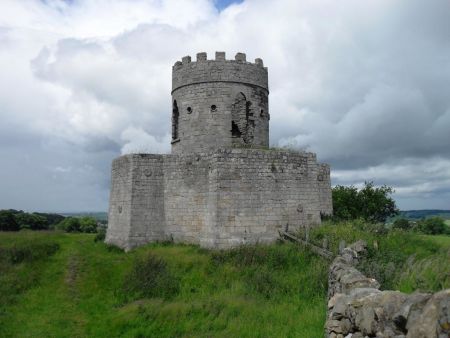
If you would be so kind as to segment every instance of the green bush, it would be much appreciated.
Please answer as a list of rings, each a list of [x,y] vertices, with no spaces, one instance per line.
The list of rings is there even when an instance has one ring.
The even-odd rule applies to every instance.
[[[20,226],[17,222],[15,218],[14,213],[10,210],[0,210],[0,231],[18,231],[20,230]]]
[[[76,232],[93,233],[97,232],[97,223],[95,219],[91,217],[84,217],[80,218],[72,217],[67,217],[55,226],[58,229],[63,230],[67,232]]]
[[[418,230],[426,234],[436,235],[439,234],[449,234],[449,230],[446,224],[444,219],[436,216],[437,217],[432,217],[420,220],[418,223]]]
[[[294,260],[298,259],[296,253],[289,250],[279,250],[268,246],[260,245],[243,245],[236,248],[229,250],[216,251],[212,253],[212,259],[215,264],[221,264],[226,262],[230,262],[239,267],[250,267],[254,266],[267,265],[274,269],[282,268]]]
[[[399,218],[394,221],[392,227],[394,229],[406,230],[410,230],[412,229],[412,225],[410,221],[408,219],[404,218]]]
[[[21,229],[41,230],[48,229],[48,223],[46,218],[42,216],[33,213],[33,214],[22,212],[15,214],[15,218]]]
[[[78,218],[72,217],[68,217],[56,225],[56,228],[60,230],[63,230],[67,232],[80,232],[80,222]]]
[[[82,217],[79,221],[80,227],[80,231],[86,233],[96,233],[97,231],[97,222],[94,218],[86,216],[87,217]]]
[[[371,223],[384,223],[388,217],[394,216],[399,212],[394,201],[390,196],[393,192],[392,188],[387,186],[375,187],[373,182],[365,182],[365,186],[359,190],[354,186],[344,186],[338,185],[332,189],[333,213],[333,218],[338,221],[347,220],[354,220],[360,218]]]
[[[270,299],[274,297],[279,292],[280,284],[279,282],[278,284],[273,272],[266,269],[256,269],[246,277],[246,281],[248,289],[261,295],[266,299]]]
[[[17,231],[21,229],[26,230],[45,230],[54,228],[55,224],[60,223],[64,220],[64,216],[56,214],[38,213],[28,213],[21,210],[9,209],[7,210],[0,210],[0,230],[9,231]]]
[[[10,246],[6,247],[0,247],[0,260],[9,262],[13,264],[17,264],[26,261],[32,261],[45,258],[54,254],[59,248],[59,244],[55,242],[47,241],[49,242],[37,243],[26,243],[14,244]]]
[[[99,229],[95,237],[94,238],[94,242],[100,242],[98,241],[103,242],[105,240],[106,234],[106,230],[104,229]]]
[[[163,259],[156,256],[149,252],[146,256],[136,258],[133,263],[130,270],[124,279],[122,290],[125,296],[126,300],[134,300],[142,298],[155,298],[153,297],[168,299],[174,297],[179,291],[179,280],[171,272],[167,264]]]

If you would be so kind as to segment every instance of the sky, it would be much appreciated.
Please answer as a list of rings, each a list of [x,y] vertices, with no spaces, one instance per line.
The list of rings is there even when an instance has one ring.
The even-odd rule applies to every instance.
[[[450,2],[446,0],[251,0],[237,1],[197,0],[0,0],[0,209],[11,208],[33,211],[106,211],[108,206],[111,160],[122,154],[137,152],[170,153],[170,114],[171,66],[182,57],[206,51],[211,59],[216,51],[225,51],[231,60],[237,52],[246,52],[248,61],[261,57],[269,70],[270,134],[270,145],[317,152],[318,160],[331,164],[332,184],[363,186],[364,180],[395,188],[394,198],[401,209],[450,209]]]

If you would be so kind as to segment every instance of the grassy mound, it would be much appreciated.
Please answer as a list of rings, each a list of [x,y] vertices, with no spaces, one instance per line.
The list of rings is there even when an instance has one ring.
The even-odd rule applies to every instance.
[[[265,246],[250,246],[228,251],[208,251],[195,246],[158,244],[149,245],[126,254],[121,251],[94,240],[95,235],[84,234],[0,233],[0,250],[22,243],[56,246],[56,251],[50,251],[38,257],[8,264],[14,267],[5,274],[19,283],[25,283],[26,287],[18,289],[7,287],[0,289],[0,337],[30,336],[83,337],[212,337],[321,337],[323,333],[328,262],[290,243]],[[3,298],[7,293],[12,293],[15,297]]]
[[[53,232],[20,232],[16,233],[0,233],[0,337],[279,337],[323,337],[323,326],[325,318],[328,262],[304,249],[291,243],[277,244],[266,246],[247,246],[225,251],[212,251],[189,245],[155,244],[145,246],[126,254],[118,249],[94,240],[95,234],[72,234]],[[333,251],[337,252],[340,239],[350,243],[363,238],[369,243],[369,257],[359,268],[382,282],[384,288],[411,292],[416,289],[432,291],[450,287],[450,236],[429,236],[399,231],[381,232],[362,223],[354,222],[336,225],[328,224],[311,231],[310,238],[318,244],[327,238]]]

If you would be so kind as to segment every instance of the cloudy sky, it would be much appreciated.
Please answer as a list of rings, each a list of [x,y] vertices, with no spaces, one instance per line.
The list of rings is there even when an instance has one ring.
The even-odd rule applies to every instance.
[[[269,69],[271,126],[271,145],[288,146],[317,152],[319,160],[331,163],[333,184],[360,184],[367,180],[396,187],[395,199],[401,209],[450,208],[450,2],[446,0],[254,0],[232,1],[194,0],[0,0],[0,208],[49,211],[107,210],[111,160],[120,154],[132,152],[169,152],[171,66],[183,56],[205,51],[212,57],[215,51],[226,51],[228,59],[238,52],[246,52],[249,60],[260,56]]]

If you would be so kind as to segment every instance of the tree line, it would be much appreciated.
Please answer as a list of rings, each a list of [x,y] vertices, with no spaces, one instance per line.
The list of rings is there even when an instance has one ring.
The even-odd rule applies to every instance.
[[[75,232],[96,233],[99,227],[99,225],[95,218],[87,216],[81,217],[66,217],[62,215],[54,213],[42,213],[36,212],[30,213],[20,210],[9,209],[5,210],[0,210],[0,231],[40,230],[62,230],[68,232]]]
[[[347,221],[361,219],[368,223],[375,224],[385,224],[388,219],[397,216],[400,212],[396,205],[395,200],[390,196],[394,191],[392,188],[385,185],[378,187],[374,186],[373,182],[365,182],[364,187],[359,189],[353,185],[349,186],[345,186],[339,185],[332,188],[333,215],[330,217],[335,221]],[[450,235],[450,228],[445,224],[445,220],[441,217],[436,216],[432,217],[425,217],[417,221],[412,221],[404,217],[395,219],[392,225],[392,229],[399,229],[407,231],[417,231],[426,234],[446,234]]]
[[[396,205],[395,201],[390,195],[395,191],[390,187],[384,185],[380,187],[376,187],[372,182],[365,182],[364,186],[359,189],[353,185],[349,186],[338,185],[332,188],[333,215],[330,217],[332,221],[339,222],[361,219],[369,224],[385,224],[387,220],[399,214],[399,210]],[[28,213],[21,210],[7,209],[9,210],[0,210],[0,231],[18,231],[23,229],[38,230],[63,230],[67,232],[77,232],[96,233],[101,227],[96,219],[90,216],[78,217],[65,217],[61,215],[52,213]],[[440,217],[429,217],[416,221],[412,221],[405,218],[398,218],[393,222],[392,227],[394,229],[417,231],[427,234],[450,234],[450,228],[445,224],[445,220]]]

